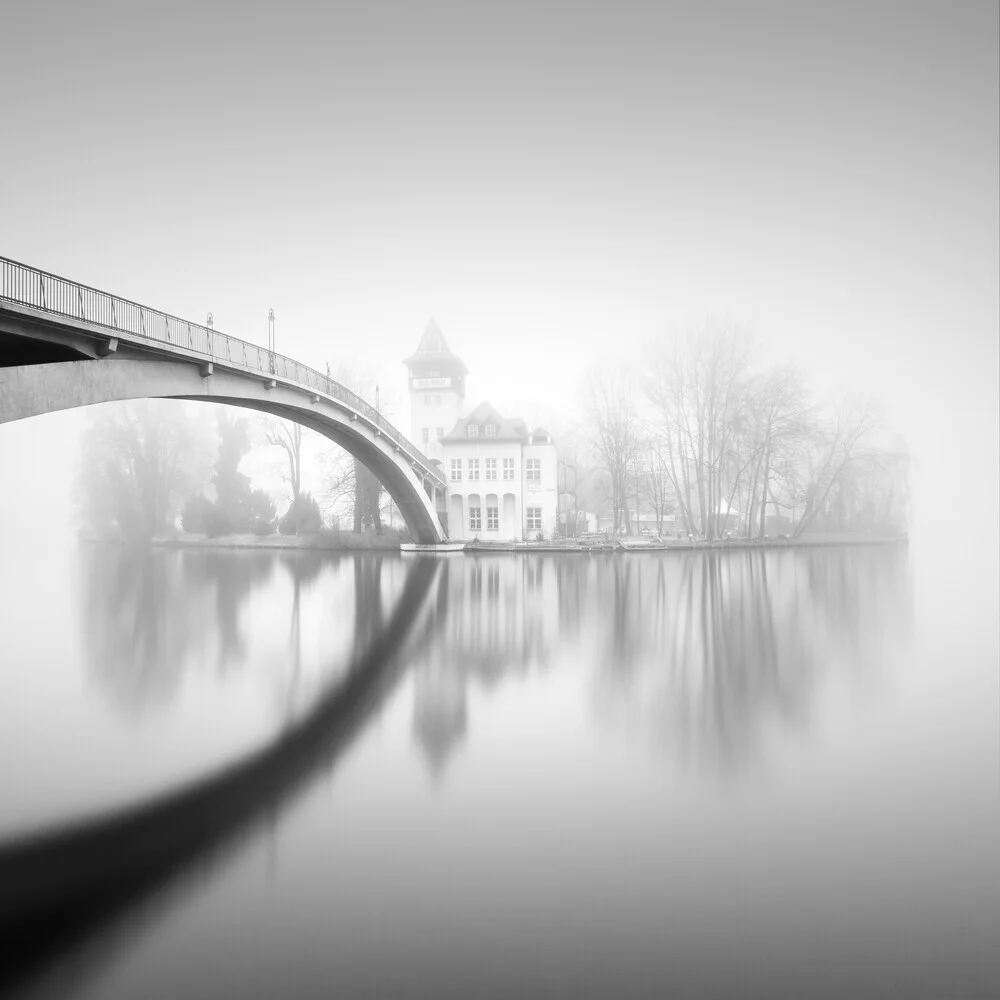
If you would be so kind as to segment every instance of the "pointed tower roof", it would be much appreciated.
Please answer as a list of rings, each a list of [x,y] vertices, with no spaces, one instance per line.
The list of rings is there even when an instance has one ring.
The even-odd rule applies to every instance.
[[[431,318],[428,323],[417,350],[417,353],[439,353],[452,354],[448,346],[443,334],[433,318]]]
[[[431,363],[448,363],[450,368],[459,367],[462,374],[467,374],[467,368],[458,356],[453,353],[449,347],[441,330],[433,319],[430,319],[416,351],[412,356],[404,359],[404,364],[413,369],[415,362],[424,365]]]

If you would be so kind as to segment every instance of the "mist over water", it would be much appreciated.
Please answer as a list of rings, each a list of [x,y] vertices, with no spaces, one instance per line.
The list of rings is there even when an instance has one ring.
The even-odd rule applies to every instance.
[[[90,2],[5,4],[0,16],[0,694],[0,989],[20,998],[545,997],[975,998],[1000,996],[1000,87],[1000,10],[995,1],[830,3],[396,5]],[[446,534],[513,534],[504,457],[494,503],[474,455],[503,423],[552,434],[550,523],[525,505],[522,533],[545,535],[529,553],[417,556],[224,549],[230,543],[286,543],[368,545],[382,518],[376,468],[314,434],[324,372],[373,406],[386,459],[397,430],[444,461]],[[544,553],[558,536],[629,528],[631,507],[657,535],[750,538],[909,539],[903,544]],[[143,373],[169,365],[184,378],[165,387],[186,401],[84,402],[150,391]],[[303,424],[240,423],[199,396],[295,415]],[[455,356],[413,365],[423,330]],[[461,425],[485,400],[502,420],[480,434]]]
[[[375,595],[397,596],[406,568],[398,559],[383,567],[381,557],[350,559],[305,552],[178,551],[84,544],[61,553],[60,566],[38,558],[38,549],[22,550],[18,576],[7,578],[5,605],[11,615],[3,641],[9,657],[0,685],[12,709],[3,729],[9,780],[14,783],[0,828],[4,835],[46,822],[104,810],[162,791],[249,752],[290,725],[345,669],[381,620],[369,581],[369,564],[377,570]],[[59,609],[60,628],[47,627],[46,599]],[[29,773],[18,765],[29,747],[32,765]],[[36,587],[39,577],[52,583]]]
[[[137,997],[150,983],[175,996],[582,995],[823,995],[987,995],[1000,981],[992,944],[1000,910],[996,873],[1000,824],[995,776],[996,637],[987,622],[966,619],[962,592],[903,545],[779,551],[457,557],[441,560],[420,619],[402,647],[399,680],[364,711],[362,726],[338,756],[308,775],[298,796],[155,904],[137,931],[112,926],[82,979],[55,982],[78,997]],[[12,623],[38,619],[38,595],[9,581],[26,578],[27,561],[5,576],[5,648],[14,650],[4,677],[3,730],[20,749],[3,755],[4,826],[18,828],[126,802],[206,773],[288,727],[321,692],[340,681],[351,651],[382,628],[416,563],[399,557],[81,548],[53,576],[63,624],[11,648]],[[934,612],[918,614],[920,593]]]

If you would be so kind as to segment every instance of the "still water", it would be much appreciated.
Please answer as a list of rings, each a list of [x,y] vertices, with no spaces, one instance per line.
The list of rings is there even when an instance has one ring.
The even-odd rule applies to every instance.
[[[80,547],[47,557],[16,551],[4,564],[0,712],[1,837],[9,838],[137,801],[200,777],[287,733],[357,667],[357,655],[393,625],[387,680],[356,709],[350,736],[303,768],[294,795],[262,799],[221,850],[191,866],[34,983],[31,994],[82,998],[344,996],[1000,996],[1000,896],[996,619],[971,609],[953,577],[921,568],[919,553],[897,546],[758,552],[448,557],[428,562],[395,556]],[[416,608],[399,626],[398,607],[406,599]]]

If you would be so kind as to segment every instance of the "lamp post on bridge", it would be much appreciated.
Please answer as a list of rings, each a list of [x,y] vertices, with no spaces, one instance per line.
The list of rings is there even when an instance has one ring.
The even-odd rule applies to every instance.
[[[275,346],[275,316],[273,308],[269,308],[268,315],[268,344],[270,371],[272,375],[275,373],[275,360],[274,356]]]
[[[208,329],[208,351],[209,355],[212,355],[212,336],[214,328],[214,320],[212,312],[209,310],[206,320],[206,325]]]

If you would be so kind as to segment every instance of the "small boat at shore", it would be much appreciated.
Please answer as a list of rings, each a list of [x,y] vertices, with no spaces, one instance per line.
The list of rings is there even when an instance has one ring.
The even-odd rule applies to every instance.
[[[464,551],[465,545],[465,541],[447,541],[442,543],[430,544],[407,542],[400,542],[400,553],[442,554],[455,553]]]

